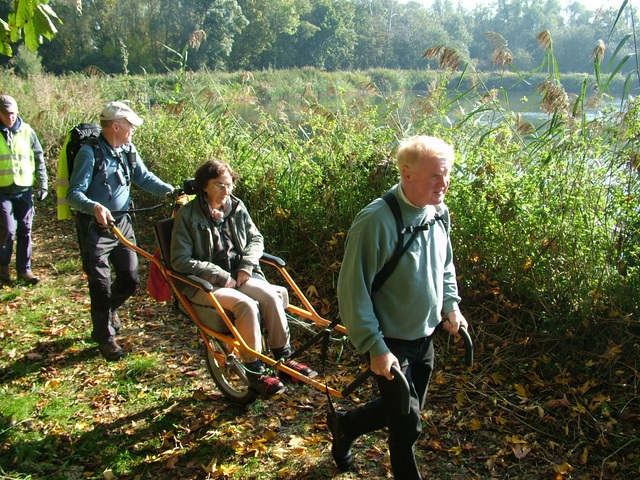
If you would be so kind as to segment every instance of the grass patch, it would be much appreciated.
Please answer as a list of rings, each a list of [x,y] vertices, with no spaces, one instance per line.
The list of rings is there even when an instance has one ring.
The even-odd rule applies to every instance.
[[[637,237],[637,165],[640,101],[631,104],[622,124],[610,129],[614,116],[586,122],[560,111],[539,128],[518,123],[488,97],[461,112],[447,103],[448,92],[436,85],[407,120],[397,106],[399,96],[379,96],[380,107],[346,102],[330,109],[299,93],[300,109],[281,111],[277,121],[258,105],[256,125],[247,125],[233,114],[229,100],[208,98],[200,82],[209,77],[194,75],[184,87],[202,93],[170,106],[155,98],[144,103],[145,124],[136,132],[136,142],[152,170],[177,184],[208,155],[229,161],[243,174],[237,191],[249,207],[266,240],[268,250],[283,257],[296,281],[322,315],[333,320],[337,314],[335,290],[344,236],[358,210],[397,180],[392,151],[398,137],[413,133],[431,133],[451,140],[459,153],[447,200],[452,212],[456,259],[465,315],[469,318],[476,347],[476,367],[464,369],[459,342],[439,336],[437,368],[423,416],[424,432],[415,450],[426,477],[465,480],[472,478],[636,478],[640,472],[638,425],[637,366],[638,298]],[[120,311],[123,328],[118,341],[129,354],[122,362],[105,363],[92,342],[87,286],[81,270],[73,222],[46,222],[55,217],[54,198],[40,206],[34,229],[34,268],[42,281],[32,288],[20,283],[0,290],[0,463],[9,477],[105,479],[104,472],[131,479],[260,479],[390,478],[385,431],[369,435],[356,442],[356,472],[337,473],[330,456],[330,437],[326,428],[326,394],[298,385],[279,398],[240,408],[221,398],[207,372],[194,323],[165,304],[154,303],[141,287]],[[34,128],[44,134],[50,160],[64,131],[101,109],[104,95],[135,99],[149,78],[93,80],[64,96],[48,95],[49,105],[18,98],[26,117],[37,119],[37,111],[67,112],[65,119],[48,116]],[[347,342],[329,344],[328,379],[336,380],[362,359]],[[152,225],[164,212],[136,216],[137,239],[149,252],[155,247]],[[343,410],[366,401],[376,391],[368,385],[349,398],[335,401]],[[391,90],[402,79],[398,73],[378,72],[379,81]],[[316,72],[304,72],[305,78],[318,80],[317,92],[337,83]],[[38,78],[44,92],[64,91],[56,79]],[[84,104],[63,109],[56,102],[72,101],[82,91]],[[496,122],[488,123],[469,109],[495,114]],[[227,90],[236,98],[241,89],[230,80]],[[42,91],[25,83],[23,91]],[[621,232],[614,246],[611,232]],[[149,266],[141,263],[142,280]]]
[[[54,264],[54,268],[55,268],[59,275],[64,275],[78,272],[81,266],[81,262],[78,260],[63,260]]]
[[[139,355],[127,361],[125,367],[119,375],[122,380],[128,380],[134,382],[141,382],[146,378],[150,378],[156,375],[161,366],[157,357],[143,355]]]
[[[2,405],[0,409],[0,416],[3,420],[3,428],[0,428],[3,436],[8,434],[20,424],[33,418],[33,413],[39,400],[39,396],[37,392],[23,393],[17,393],[14,389],[12,394],[9,394],[7,389],[3,388],[0,392],[0,397]]]

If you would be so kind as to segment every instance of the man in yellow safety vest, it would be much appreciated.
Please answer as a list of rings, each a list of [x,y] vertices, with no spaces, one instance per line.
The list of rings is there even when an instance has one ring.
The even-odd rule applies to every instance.
[[[48,180],[42,147],[35,132],[18,114],[18,108],[16,100],[8,94],[0,94],[0,273],[0,284],[11,284],[10,267],[14,241],[16,245],[16,270],[18,279],[34,285],[40,280],[31,270],[31,258],[32,244],[31,231],[34,214],[33,198],[34,194],[34,178],[38,177],[39,186],[34,196],[41,202],[47,196]]]

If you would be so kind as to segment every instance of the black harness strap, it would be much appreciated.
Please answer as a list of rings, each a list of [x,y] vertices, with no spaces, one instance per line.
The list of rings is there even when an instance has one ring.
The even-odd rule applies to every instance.
[[[381,197],[387,204],[392,212],[396,222],[398,233],[398,242],[394,254],[378,273],[375,276],[372,286],[373,291],[379,290],[387,279],[391,276],[397,265],[401,256],[405,253],[421,231],[426,231],[438,221],[442,221],[444,224],[444,219],[441,215],[437,214],[431,220],[416,226],[411,226],[405,227],[403,221],[402,216],[398,202],[394,194],[390,190]],[[407,242],[403,244],[403,235],[409,232],[411,235]]]
[[[135,151],[130,146],[115,153],[117,168],[122,169],[122,173],[116,172],[117,175],[122,175],[121,179],[127,186],[131,185],[135,169],[137,164]],[[94,176],[98,173],[103,174],[103,183],[107,190],[109,195],[109,200],[112,200],[112,190],[108,182],[108,175],[105,154],[97,138],[90,140],[94,153]]]

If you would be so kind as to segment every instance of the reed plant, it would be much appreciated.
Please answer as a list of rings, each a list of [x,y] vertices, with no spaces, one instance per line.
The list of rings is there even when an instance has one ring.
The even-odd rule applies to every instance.
[[[461,280],[471,298],[484,301],[494,297],[514,312],[527,312],[521,326],[526,330],[573,336],[585,331],[598,332],[602,323],[621,316],[637,314],[640,306],[636,292],[640,291],[637,249],[639,181],[635,151],[639,148],[636,132],[638,100],[623,93],[619,109],[606,106],[611,78],[627,60],[610,61],[606,72],[597,67],[595,76],[584,80],[579,95],[568,95],[562,83],[548,33],[538,38],[547,55],[541,69],[547,71],[547,77],[537,85],[537,101],[544,118],[536,126],[507,110],[498,101],[501,91],[489,88],[451,51],[444,47],[432,49],[426,53],[439,59],[445,77],[460,69],[467,73],[469,90],[455,90],[470,108],[463,112],[458,101],[443,101],[438,89],[432,91],[431,116],[425,125],[434,131],[448,120],[454,127],[443,133],[456,145],[460,155],[448,201],[454,215],[454,236]],[[513,58],[499,52],[493,57],[509,63]]]
[[[271,76],[266,73],[202,74],[185,76],[177,94],[171,75],[142,77],[40,76],[26,79],[4,74],[1,89],[15,94],[24,117],[34,126],[47,150],[52,179],[61,139],[72,124],[95,119],[103,104],[112,99],[128,99],[146,120],[134,139],[147,165],[162,178],[179,186],[205,159],[214,157],[230,162],[242,176],[236,193],[246,201],[265,237],[269,251],[285,257],[306,284],[316,284],[320,300],[331,310],[335,308],[335,279],[342,257],[342,241],[356,213],[398,180],[393,151],[399,138],[413,134],[438,135],[452,142],[459,153],[448,202],[453,214],[453,232],[461,283],[466,301],[495,300],[533,312],[527,328],[554,329],[562,318],[562,329],[575,331],[603,316],[637,313],[640,279],[638,268],[638,178],[637,174],[638,104],[629,96],[619,110],[602,107],[613,76],[601,69],[597,77],[584,80],[580,95],[568,95],[554,69],[549,69],[532,94],[544,119],[535,126],[507,109],[505,87],[496,88],[469,68],[451,69],[445,60],[440,71],[430,73],[425,93],[407,107],[401,94],[379,89],[374,79],[385,78],[385,85],[416,84],[421,76],[377,72],[371,77],[346,72],[343,78],[311,70],[273,73],[276,84],[297,76],[288,98],[268,105],[260,100]],[[607,89],[590,98],[589,82],[605,79]],[[238,114],[238,105],[252,110],[250,122]],[[452,51],[442,48],[431,51],[454,61]],[[546,61],[554,66],[551,48],[547,47]],[[597,116],[587,113],[601,101]],[[511,76],[501,81],[512,84]]]
[[[35,128],[45,147],[51,180],[55,181],[57,152],[70,125],[94,119],[107,100],[127,100],[146,119],[133,138],[146,164],[163,179],[178,185],[209,157],[229,161],[241,175],[236,194],[244,200],[264,236],[267,250],[286,259],[291,274],[326,318],[337,318],[335,285],[343,254],[343,240],[357,212],[398,180],[394,151],[399,139],[412,134],[437,135],[454,144],[457,156],[447,203],[452,213],[452,235],[464,314],[469,318],[476,347],[477,366],[453,376],[460,363],[457,347],[439,338],[439,367],[430,397],[432,412],[424,419],[431,433],[417,451],[435,477],[470,478],[483,463],[490,477],[514,470],[523,478],[557,477],[571,467],[580,478],[633,475],[638,466],[634,418],[627,416],[637,382],[636,358],[640,283],[640,101],[628,94],[617,108],[606,106],[616,62],[581,80],[575,94],[570,94],[558,75],[549,38],[544,36],[545,73],[480,75],[444,47],[432,50],[442,68],[426,75],[348,72],[337,74],[309,71],[274,72],[279,87],[271,88],[269,72],[251,73],[108,77],[76,75],[21,78],[7,72],[0,79],[0,90],[16,96],[23,117]],[[3,352],[0,424],[0,475],[9,478],[113,478],[115,472],[130,477],[183,478],[225,477],[230,478],[324,478],[335,474],[323,428],[325,394],[296,388],[296,400],[258,403],[243,411],[229,406],[210,392],[193,322],[176,314],[171,305],[152,302],[143,290],[121,310],[130,334],[125,337],[132,354],[117,365],[105,365],[89,341],[89,303],[77,253],[74,227],[45,220],[54,217],[53,198],[38,206],[34,263],[48,273],[36,288],[6,288],[1,291]],[[532,80],[539,119],[534,124],[508,108],[507,85]],[[136,217],[139,245],[152,250],[154,215]],[[395,83],[425,86],[421,96],[409,105]],[[368,475],[388,475],[381,456],[362,464]],[[532,453],[526,459],[509,454],[522,446],[516,438],[531,442]],[[370,451],[384,450],[384,437],[366,439]],[[260,454],[238,446],[251,443],[268,448]],[[138,205],[158,201],[133,191]],[[292,439],[284,450],[273,430]],[[311,439],[302,456],[299,438]],[[250,121],[237,111],[251,109]],[[384,78],[385,89],[378,86],[375,78]],[[461,439],[473,448],[460,450]],[[516,446],[505,449],[505,437]]]

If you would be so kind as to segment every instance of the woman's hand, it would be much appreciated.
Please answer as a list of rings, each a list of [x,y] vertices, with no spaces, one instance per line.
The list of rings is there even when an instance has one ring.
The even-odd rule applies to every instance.
[[[250,279],[252,277],[245,271],[242,270],[238,271],[236,283],[236,288],[238,288],[243,285],[246,281]]]

